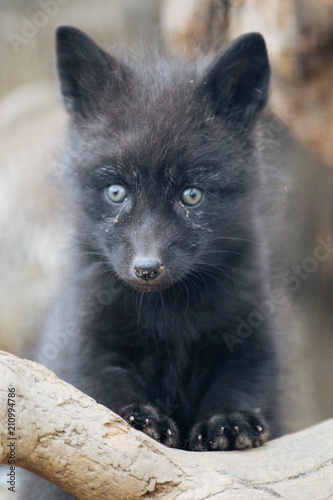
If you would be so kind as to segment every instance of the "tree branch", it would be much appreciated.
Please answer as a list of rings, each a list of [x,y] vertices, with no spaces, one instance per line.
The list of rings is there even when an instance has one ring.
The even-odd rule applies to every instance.
[[[8,464],[10,449],[7,444],[15,441],[15,464],[40,475],[80,499],[136,499],[145,497],[188,500],[209,498],[234,499],[238,498],[255,499],[281,498],[296,499],[309,498],[323,500],[333,493],[333,419],[301,432],[283,437],[255,450],[240,452],[188,452],[167,448],[142,433],[131,428],[118,416],[68,384],[57,378],[51,371],[36,363],[0,351],[1,383],[1,408],[7,408],[12,415],[12,407],[8,405],[8,389],[15,388],[15,427],[14,435],[9,435],[7,410],[0,415],[1,463]]]

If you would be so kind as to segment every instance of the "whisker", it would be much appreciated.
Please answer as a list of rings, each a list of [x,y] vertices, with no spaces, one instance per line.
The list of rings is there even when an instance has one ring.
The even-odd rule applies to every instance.
[[[226,240],[237,241],[244,242],[248,242],[253,243],[257,242],[255,240],[238,237],[234,237],[222,236],[221,237],[217,237],[212,240],[213,243],[213,241]]]
[[[209,255],[220,254],[224,253],[232,255],[245,255],[244,252],[231,251],[227,250],[205,250],[200,253],[200,256]]]
[[[140,325],[140,320],[142,304],[144,295],[143,291],[140,295],[139,305],[138,309],[137,320],[137,326],[139,329]]]
[[[180,290],[183,285],[185,289],[187,294],[187,298],[185,312],[186,314],[189,308],[190,297],[190,293],[189,289],[187,285],[184,281],[184,278],[183,278],[176,284],[178,284],[180,288]]]
[[[201,288],[198,285],[193,279],[191,279],[189,275],[186,275],[182,277],[182,281],[186,280],[193,284],[199,291],[202,302],[204,302],[204,298],[203,297]]]

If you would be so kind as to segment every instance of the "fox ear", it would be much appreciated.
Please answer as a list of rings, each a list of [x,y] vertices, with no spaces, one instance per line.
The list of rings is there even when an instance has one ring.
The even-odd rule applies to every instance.
[[[61,91],[65,108],[71,113],[77,113],[84,116],[89,116],[95,113],[99,109],[104,90],[107,84],[111,87],[114,82],[113,90],[116,91],[119,84],[119,80],[118,75],[122,74],[122,68],[119,62],[97,46],[94,41],[81,31],[70,26],[62,26],[57,29],[56,36],[56,54],[57,68]]]
[[[270,76],[270,69],[265,41],[260,33],[249,33],[238,38],[232,42],[226,50],[216,57],[209,67],[200,85],[201,92],[208,93],[211,99],[215,115],[222,115],[237,121],[245,126],[250,126],[262,111],[267,101]]]

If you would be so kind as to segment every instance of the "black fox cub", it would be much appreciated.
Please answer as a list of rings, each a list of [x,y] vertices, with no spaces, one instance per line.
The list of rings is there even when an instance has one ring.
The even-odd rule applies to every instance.
[[[192,450],[240,450],[259,446],[278,434],[276,400],[277,365],[271,317],[253,318],[254,305],[266,301],[269,291],[261,202],[265,191],[263,169],[258,152],[256,122],[266,103],[270,76],[270,70],[265,43],[260,34],[252,33],[239,37],[209,65],[154,58],[135,64],[126,60],[120,61],[102,50],[84,33],[71,27],[60,27],[57,32],[57,66],[64,104],[70,116],[67,145],[61,170],[63,190],[67,193],[69,213],[73,215],[74,241],[69,256],[61,297],[54,309],[39,348],[40,360],[49,359],[48,366],[60,376],[125,418],[129,424],[168,446]],[[72,498],[51,485],[36,478],[24,486],[24,498]]]

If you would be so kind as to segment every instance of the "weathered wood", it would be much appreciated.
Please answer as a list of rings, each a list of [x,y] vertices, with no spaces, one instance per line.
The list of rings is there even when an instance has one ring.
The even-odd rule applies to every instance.
[[[1,409],[7,408],[8,388],[15,388],[16,396],[15,414],[16,422],[16,465],[38,474],[56,484],[80,499],[137,499],[145,497],[188,500],[212,498],[225,499],[255,499],[262,500],[272,498],[324,500],[333,496],[333,419],[301,432],[283,437],[255,450],[240,452],[188,452],[167,448],[142,433],[130,428],[121,418],[65,382],[41,365],[0,351],[1,391]],[[7,444],[14,437],[8,435],[8,411],[2,411],[0,415],[1,463],[7,464],[9,451]]]

